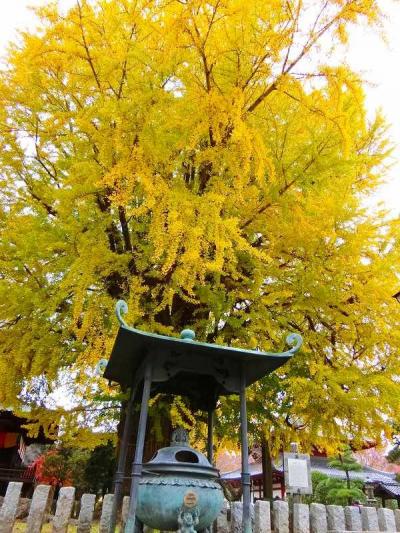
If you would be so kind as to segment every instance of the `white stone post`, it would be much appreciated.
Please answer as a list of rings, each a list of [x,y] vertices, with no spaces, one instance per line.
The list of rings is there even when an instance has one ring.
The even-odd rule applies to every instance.
[[[77,533],[90,533],[93,519],[94,511],[96,496],[93,494],[83,494],[81,500],[81,504],[80,511],[78,519]]]
[[[325,505],[317,503],[312,503],[310,506],[310,519],[311,533],[327,533],[328,530],[326,509]]]
[[[27,533],[40,533],[41,531],[44,520],[50,493],[51,486],[47,485],[38,485],[35,490],[33,495],[29,514],[28,516],[26,529]]]
[[[99,528],[99,533],[108,533],[109,529],[112,510],[113,504],[114,494],[106,494],[103,499],[102,511],[100,519]]]
[[[69,518],[70,518],[74,502],[75,494],[75,487],[62,487],[59,493],[55,515],[53,520],[53,524],[52,533],[67,533],[68,527]]]
[[[218,533],[229,533],[229,527],[227,515],[228,505],[227,501],[224,501],[222,508],[216,519],[216,528]]]
[[[380,508],[377,510],[378,518],[378,522],[380,531],[392,532],[396,532],[396,527],[394,514],[392,509],[384,508]]]
[[[287,502],[279,500],[273,502],[273,513],[274,533],[289,533],[289,507]]]
[[[310,521],[309,506],[306,504],[294,503],[293,508],[293,533],[310,533]]]
[[[5,497],[0,512],[0,517],[1,533],[12,533],[14,524],[16,517],[21,492],[23,484],[22,482],[10,482],[8,485]]]
[[[395,521],[396,527],[396,531],[400,531],[400,509],[395,509],[394,512]]]
[[[362,525],[363,531],[379,531],[377,512],[375,507],[361,507],[361,511]]]
[[[243,504],[240,502],[232,502],[231,505],[231,533],[242,533],[242,522]]]
[[[345,531],[345,520],[344,511],[343,507],[336,505],[327,505],[326,510],[327,508],[327,514],[328,530],[334,530]]]
[[[254,505],[254,533],[271,533],[271,517],[270,502],[265,500],[257,500]],[[218,528],[218,533],[220,533],[219,530]]]
[[[362,525],[360,508],[356,506],[348,506],[344,509],[345,515],[346,529],[350,531],[362,531]]]
[[[124,496],[123,499],[122,503],[121,516],[121,533],[125,527],[128,515],[130,500],[130,496]]]

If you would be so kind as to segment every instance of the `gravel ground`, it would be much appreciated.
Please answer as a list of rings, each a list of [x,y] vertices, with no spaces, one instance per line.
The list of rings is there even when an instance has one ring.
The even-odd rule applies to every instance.
[[[15,525],[13,529],[13,533],[25,533],[26,531],[26,523],[18,521],[16,525]],[[44,525],[42,529],[42,533],[51,533],[52,531],[52,524],[49,523]],[[91,533],[98,533],[99,529],[99,528],[98,524],[94,524],[91,529]],[[77,529],[75,526],[69,526],[68,529],[68,533],[76,533]],[[119,529],[116,530],[119,531]]]

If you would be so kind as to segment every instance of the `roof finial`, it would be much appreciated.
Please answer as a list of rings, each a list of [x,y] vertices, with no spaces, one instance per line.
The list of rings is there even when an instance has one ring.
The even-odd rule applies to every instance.
[[[128,312],[128,307],[127,303],[123,300],[118,300],[116,304],[116,308],[115,310],[117,318],[121,326],[126,327],[128,327],[125,321],[122,317],[123,314],[127,314]]]
[[[184,329],[180,334],[181,339],[187,341],[191,341],[195,340],[195,336],[196,336],[194,331],[190,329]]]
[[[177,427],[173,432],[171,438],[171,446],[189,446],[189,438],[187,430],[181,427]]]

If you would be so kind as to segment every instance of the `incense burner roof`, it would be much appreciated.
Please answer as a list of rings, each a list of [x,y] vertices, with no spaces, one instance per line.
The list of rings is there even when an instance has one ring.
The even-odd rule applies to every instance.
[[[242,373],[247,387],[284,364],[299,350],[303,340],[299,334],[291,334],[285,339],[290,348],[286,351],[278,353],[250,350],[195,341],[195,333],[191,330],[183,330],[179,338],[145,332],[128,326],[122,316],[128,309],[125,301],[118,301],[116,311],[120,326],[110,359],[104,373],[104,377],[125,387],[131,386],[142,379],[145,359],[149,356],[152,360],[152,395],[162,392],[187,396],[198,408],[214,405],[220,395],[238,394],[240,390],[240,381]]]

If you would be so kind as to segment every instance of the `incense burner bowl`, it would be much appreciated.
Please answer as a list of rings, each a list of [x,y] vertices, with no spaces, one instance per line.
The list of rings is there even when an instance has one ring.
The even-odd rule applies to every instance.
[[[204,455],[190,447],[184,442],[178,442],[168,447],[160,449],[151,460],[143,465],[143,473],[139,484],[136,514],[137,518],[144,524],[154,529],[165,531],[187,531],[191,530],[201,531],[209,527],[216,518],[222,507],[224,501],[222,488],[218,480],[219,476],[218,470],[213,467]],[[184,529],[190,526],[194,529]]]

